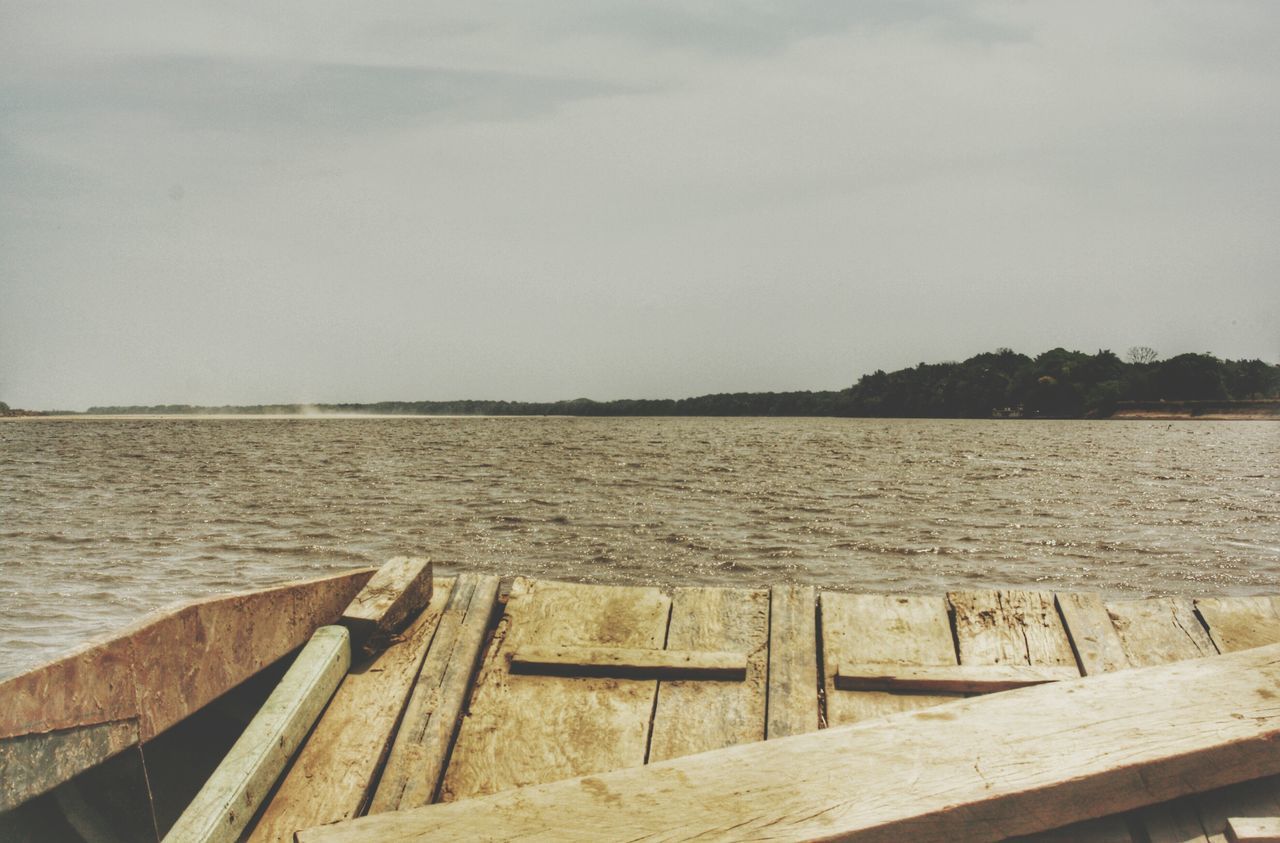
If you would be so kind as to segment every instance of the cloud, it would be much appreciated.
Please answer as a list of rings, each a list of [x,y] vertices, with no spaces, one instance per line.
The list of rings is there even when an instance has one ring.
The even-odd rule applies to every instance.
[[[0,278],[0,352],[12,403],[40,406],[141,401],[369,400],[382,398],[678,395],[725,390],[840,387],[864,371],[963,356],[993,347],[1154,345],[1165,353],[1211,349],[1228,356],[1276,356],[1279,177],[1279,12],[1269,4],[798,3],[673,4],[546,3],[346,6],[82,7],[83,27],[58,27],[68,9],[30,5],[8,31],[0,100]]]

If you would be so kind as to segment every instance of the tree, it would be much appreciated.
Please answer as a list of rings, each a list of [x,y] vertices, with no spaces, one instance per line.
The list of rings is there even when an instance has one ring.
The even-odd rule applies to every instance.
[[[1141,365],[1145,365],[1155,362],[1159,356],[1156,350],[1147,346],[1135,346],[1129,348],[1126,354],[1127,360],[1131,363]]]

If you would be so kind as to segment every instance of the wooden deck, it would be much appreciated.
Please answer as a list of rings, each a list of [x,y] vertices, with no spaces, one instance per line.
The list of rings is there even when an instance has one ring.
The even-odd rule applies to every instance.
[[[253,842],[292,841],[297,831],[331,823],[655,763],[736,745],[801,735],[958,700],[963,693],[1169,663],[1280,642],[1280,597],[1114,600],[1092,594],[1005,590],[893,595],[782,585],[769,589],[613,587],[467,574],[437,579],[427,607],[378,654],[357,659],[243,838]],[[1022,839],[1146,843],[1220,843],[1229,817],[1280,817],[1280,777],[1252,781]],[[104,778],[92,770],[42,798],[76,830],[101,825],[82,801]],[[177,786],[152,770],[144,789],[157,837],[168,831],[177,813],[156,807],[161,791]],[[135,753],[143,778],[170,738],[163,734]]]
[[[513,788],[646,764],[737,744],[793,735],[955,700],[956,693],[842,689],[840,665],[875,665],[892,674],[895,668],[975,667],[1045,668],[1046,675],[1085,675],[1192,658],[1280,641],[1280,602],[1273,598],[1107,600],[1096,595],[1004,590],[925,595],[862,594],[787,585],[771,589],[609,587],[516,578],[502,598],[494,578],[467,575],[439,581],[432,605],[405,638],[349,677],[249,838],[254,841],[291,840],[292,831],[363,815],[475,797]],[[1220,841],[1227,816],[1280,813],[1280,781],[1265,780],[1044,834],[1036,839],[1096,841]],[[680,651],[674,665],[582,665],[578,672],[563,653],[602,647]],[[691,677],[678,671],[691,652],[745,657],[746,675],[729,679]],[[524,672],[521,652],[560,652],[555,670]]]

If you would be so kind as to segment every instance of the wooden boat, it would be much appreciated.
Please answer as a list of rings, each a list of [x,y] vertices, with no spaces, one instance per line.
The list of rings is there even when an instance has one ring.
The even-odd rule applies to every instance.
[[[347,632],[332,625],[372,594],[386,608],[409,589],[374,588],[372,568],[188,603],[0,684],[0,841],[222,839],[323,841],[540,838],[964,840],[1219,841],[1232,820],[1238,839],[1261,839],[1280,807],[1280,691],[1280,600],[1268,597],[1112,600],[1093,594],[984,590],[935,595],[868,594],[791,585],[755,589],[615,587],[466,574],[436,578],[390,638],[380,630],[343,662]],[[192,811],[213,816],[209,836],[194,837]],[[239,791],[219,790],[230,766]]]

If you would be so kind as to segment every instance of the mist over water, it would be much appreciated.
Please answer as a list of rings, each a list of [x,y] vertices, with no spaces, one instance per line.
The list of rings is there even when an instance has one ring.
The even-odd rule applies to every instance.
[[[1280,425],[1267,422],[1080,422],[787,419],[466,418],[113,419],[39,420],[0,423],[0,676],[14,673],[176,600],[377,564],[396,554],[428,554],[444,573],[467,570],[607,583],[759,585],[791,580],[844,590],[941,592],[950,589],[1016,586],[1129,595],[1280,593]]]

